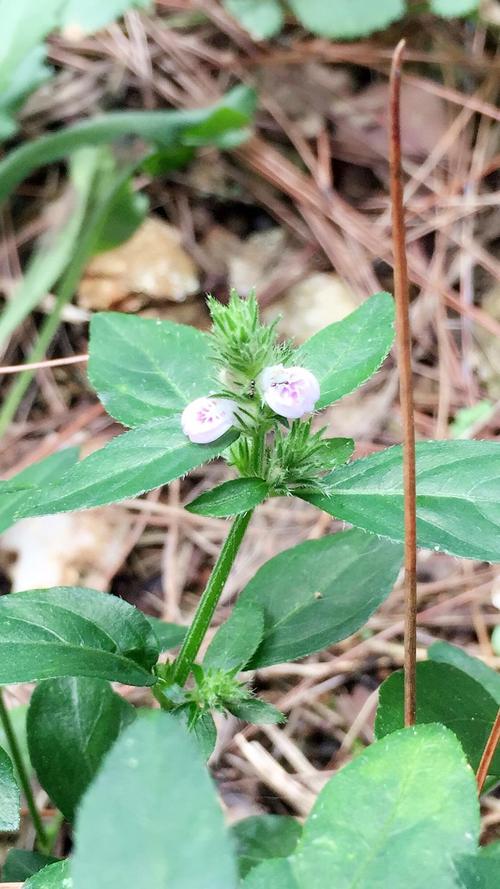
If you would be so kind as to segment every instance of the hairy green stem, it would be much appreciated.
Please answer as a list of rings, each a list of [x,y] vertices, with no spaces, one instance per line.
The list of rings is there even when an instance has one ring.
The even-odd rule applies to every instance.
[[[14,763],[34,826],[40,851],[46,853],[49,847],[49,839],[46,832],[39,812],[36,805],[31,784],[11,721],[9,712],[4,702],[1,689],[0,690],[0,721],[3,727],[8,744],[11,756]]]
[[[195,660],[210,624],[221,594],[235,559],[253,512],[252,510],[237,517],[234,521],[211,574],[209,581],[200,601],[194,618],[183,644],[175,664],[173,682],[180,686],[184,685],[189,676]]]

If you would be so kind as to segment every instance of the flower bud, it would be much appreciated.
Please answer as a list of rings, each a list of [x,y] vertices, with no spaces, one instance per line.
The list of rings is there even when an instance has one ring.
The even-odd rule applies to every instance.
[[[262,394],[263,399],[276,414],[291,419],[296,419],[313,410],[320,395],[320,387],[317,379],[312,372],[302,367],[286,367],[281,365],[264,368],[257,381],[258,387]]]
[[[213,442],[219,438],[233,426],[235,417],[234,412],[237,406],[233,400],[216,397],[205,396],[196,399],[187,405],[182,414],[181,423],[183,432],[192,442],[202,444]]]

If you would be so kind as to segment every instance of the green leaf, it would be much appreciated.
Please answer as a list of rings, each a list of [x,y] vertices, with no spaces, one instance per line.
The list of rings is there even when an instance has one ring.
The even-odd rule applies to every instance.
[[[27,719],[28,705],[23,704],[9,708],[9,717],[12,729],[17,742],[18,749],[27,774],[31,776],[33,769],[29,754],[27,736]],[[13,760],[12,749],[9,740],[6,736],[4,726],[0,724],[0,745],[7,753],[13,762],[14,773],[18,783],[21,784],[16,766]]]
[[[476,769],[491,731],[498,709],[495,699],[473,678],[455,667],[448,664],[429,661],[417,664],[417,701],[416,720],[418,724],[438,722],[452,730],[459,740],[472,767]],[[381,685],[376,720],[376,734],[379,738],[394,732],[404,724],[403,702],[404,692],[404,682],[403,671],[396,671]],[[490,769],[491,775],[500,775],[500,749],[498,749]]]
[[[100,679],[84,677],[63,677],[47,680],[39,684],[32,696],[28,714],[28,739],[31,759],[41,785],[69,822],[73,821],[77,807],[83,794],[95,776],[105,755],[121,732],[135,717],[135,710],[130,704],[112,690],[108,682]]]
[[[16,514],[25,501],[27,490],[58,479],[68,468],[74,465],[78,458],[79,449],[75,447],[62,450],[37,463],[33,464],[7,481],[0,482],[0,533],[14,523]]]
[[[349,460],[353,453],[356,445],[352,439],[344,438],[331,438],[322,440],[322,446],[321,455],[325,470],[331,470],[339,466],[343,465]]]
[[[267,39],[280,32],[284,22],[283,10],[279,0],[223,0],[223,4],[227,11],[236,18],[242,27],[247,30],[255,40]]]
[[[203,758],[206,762],[210,758],[215,748],[217,740],[217,729],[213,718],[210,712],[206,711],[201,711],[196,708],[196,717],[193,721],[192,714],[192,710],[189,706],[173,711],[173,715],[184,729],[189,732],[194,739]]]
[[[187,631],[187,627],[176,625],[148,615],[145,616],[153,631],[158,641],[160,650],[162,652],[168,651],[176,647],[182,643]]]
[[[203,664],[204,668],[212,668],[230,671],[236,668],[242,669],[252,656],[258,647],[262,639],[264,630],[264,615],[262,609],[252,602],[234,609],[226,622],[220,626],[209,645],[204,658]]]
[[[419,546],[444,551],[466,558],[500,562],[500,443],[493,441],[429,441],[416,443],[417,496],[417,533]],[[303,498],[328,513],[374,533],[401,541],[404,537],[404,507],[401,447],[397,445],[338,469],[324,480],[330,483],[329,494],[301,494]]]
[[[141,887],[155,889],[198,889],[203,886],[224,889],[236,889],[236,870],[229,838],[224,826],[222,812],[213,787],[194,741],[169,714],[155,710],[149,716],[138,720],[124,732],[108,755],[105,763],[85,797],[79,810],[76,829],[76,849],[72,863],[73,889]]]
[[[44,855],[35,851],[13,848],[7,854],[2,870],[2,882],[23,882],[28,878],[50,864],[55,863],[58,859],[51,856]]]
[[[7,155],[0,163],[0,204],[23,179],[40,166],[62,160],[74,151],[86,145],[107,144],[124,137],[136,136],[146,143],[166,147],[185,144],[184,137],[197,126],[211,120],[215,114],[217,125],[216,129],[218,141],[223,135],[236,137],[244,122],[243,136],[248,132],[246,126],[250,121],[255,103],[255,94],[251,89],[238,86],[225,95],[216,104],[202,110],[162,111],[130,111],[105,114],[47,134],[37,139],[26,141]],[[235,113],[220,117],[219,113],[222,108]]]
[[[63,219],[40,238],[23,274],[23,278],[15,288],[10,299],[3,309],[0,318],[0,346],[4,345],[15,330],[29,314],[52,290],[68,265],[76,249],[77,240],[81,234],[82,226],[88,207],[100,155],[96,149],[84,148],[75,152],[71,160],[69,174],[71,194],[71,213]]]
[[[259,724],[277,724],[284,723],[286,719],[285,715],[279,710],[271,704],[259,698],[249,696],[248,698],[235,702],[226,702],[225,706],[227,710],[239,719],[250,723]]]
[[[305,887],[299,886],[292,871],[292,866],[289,859],[270,859],[259,864],[248,873],[241,885],[242,889],[305,889]]]
[[[0,597],[0,684],[34,681],[49,678],[78,675],[114,680],[133,685],[153,685],[154,679],[151,670],[159,654],[157,641],[146,619],[137,609],[116,597],[89,589],[60,587],[51,589],[26,591]]]
[[[62,11],[61,26],[65,28],[75,28],[89,34],[99,30],[123,15],[127,11],[133,8],[146,9],[150,7],[152,0],[104,0],[70,0],[66,0]]]
[[[394,300],[388,293],[379,293],[366,300],[360,307],[341,321],[331,324],[316,334],[296,351],[297,361],[315,374],[320,383],[321,393],[316,409],[323,408],[356,389],[374,374],[389,352],[394,338]]]
[[[440,16],[446,18],[451,18],[465,16],[477,11],[479,4],[479,0],[430,0],[431,11]]]
[[[428,650],[428,655],[431,660],[435,662],[446,663],[459,669],[466,673],[482,685],[496,701],[500,707],[500,675],[478,658],[469,655],[461,649],[455,646],[445,642],[435,642]]]
[[[480,850],[479,855],[464,855],[460,856],[454,861],[459,875],[460,883],[456,885],[463,889],[498,889],[500,861],[482,855]]]
[[[210,359],[211,351],[210,337],[190,326],[118,313],[108,312],[94,315],[90,324],[89,363],[89,378],[107,412],[126,425],[135,426],[160,417],[178,414],[191,400],[211,393],[216,385],[213,378],[214,368]]]
[[[67,859],[49,865],[36,873],[34,876],[30,877],[24,885],[22,889],[73,889],[73,885],[70,873],[70,861]]]
[[[270,494],[270,485],[261,478],[236,478],[223,483],[210,491],[204,493],[186,505],[187,511],[200,515],[216,517],[227,517],[241,514],[255,508]]]
[[[10,758],[3,748],[0,747],[0,832],[8,831],[10,832],[18,830],[20,819],[20,793],[18,785],[14,776],[14,770]]]
[[[334,775],[322,791],[306,822],[294,861],[299,886],[309,889],[330,886],[336,889],[423,889],[456,889],[452,860],[455,855],[475,850],[479,833],[479,810],[474,775],[468,767],[457,739],[442,726],[432,725],[405,729],[373,745]]]
[[[349,636],[362,626],[390,592],[399,572],[402,556],[401,547],[356,530],[352,530],[305,542],[274,557],[261,568],[242,593],[235,608],[236,613],[241,607],[258,606],[264,611],[264,638],[248,666],[256,668],[299,658],[324,648]]]
[[[104,447],[77,464],[56,483],[27,494],[18,516],[43,515],[89,508],[136,496],[170,482],[209,460],[221,454],[237,437],[237,433],[230,431],[213,443],[205,445],[192,444],[182,432],[180,418],[176,416],[159,419],[117,437]]]
[[[304,27],[321,36],[347,40],[368,35],[372,33],[383,29],[393,22],[405,16],[406,6],[404,0],[337,0],[333,3],[323,0],[288,0],[290,6]]]
[[[146,195],[134,190],[131,175],[121,185],[111,199],[95,234],[95,242],[93,248],[94,253],[101,252],[112,249],[129,239],[144,220],[149,207],[149,201]]]
[[[235,840],[239,866],[239,871],[242,878],[253,868],[261,862],[268,859],[285,858],[293,853],[302,832],[302,827],[296,819],[290,816],[267,815],[252,816],[237,822],[232,828],[232,834]]]

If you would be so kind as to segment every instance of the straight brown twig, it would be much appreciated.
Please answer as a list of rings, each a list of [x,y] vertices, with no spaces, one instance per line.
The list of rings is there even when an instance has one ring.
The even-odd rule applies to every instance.
[[[403,40],[396,47],[392,61],[390,81],[390,172],[394,266],[394,285],[396,305],[396,320],[400,386],[400,397],[403,428],[404,519],[405,523],[405,606],[404,707],[405,725],[414,725],[416,712],[416,628],[417,606],[416,571],[416,490],[414,410],[411,359],[411,336],[409,314],[409,293],[405,238],[405,229],[401,159],[400,104],[401,70],[405,41]]]
[[[500,742],[500,707],[482,755],[477,772],[476,778],[478,789],[478,793],[481,794],[483,786],[489,771],[493,757]]]

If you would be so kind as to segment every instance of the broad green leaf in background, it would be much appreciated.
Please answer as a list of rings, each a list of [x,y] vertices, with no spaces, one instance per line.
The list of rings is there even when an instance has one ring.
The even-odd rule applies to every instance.
[[[33,464],[7,481],[0,482],[0,533],[14,523],[16,514],[26,497],[26,491],[31,488],[57,480],[70,467],[75,464],[78,458],[78,447],[61,450],[39,462]]]
[[[152,685],[154,680],[151,670],[159,654],[157,641],[146,618],[134,607],[116,597],[89,589],[60,587],[50,589],[26,591],[0,597],[0,684],[24,682],[66,676],[87,676],[119,681],[133,685]]]
[[[202,886],[224,889],[236,889],[236,868],[229,836],[224,826],[223,815],[212,784],[194,741],[172,716],[155,710],[137,721],[124,732],[113,747],[80,806],[76,828],[76,848],[72,862],[73,889],[122,889],[129,886],[161,889],[198,889]]]
[[[133,8],[146,9],[151,6],[151,0],[104,0],[64,0],[60,24],[62,28],[69,28],[88,34],[101,29]]]
[[[462,855],[455,859],[455,865],[458,871],[460,881],[457,885],[457,889],[490,889],[498,889],[500,869],[500,858],[484,854],[490,847],[484,849],[480,849],[477,855]]]
[[[117,437],[104,447],[77,464],[56,483],[38,489],[26,495],[18,516],[46,515],[55,513],[89,508],[136,496],[170,482],[209,460],[221,454],[237,437],[237,433],[230,431],[213,443],[205,445],[192,444],[182,432],[180,417],[160,418]]]
[[[227,10],[250,34],[256,40],[270,38],[281,31],[284,21],[283,9],[279,0],[223,0],[223,5]]]
[[[135,710],[130,704],[112,690],[108,682],[100,679],[85,677],[62,677],[41,682],[32,695],[28,715],[28,738],[31,760],[41,785],[69,822],[73,821],[81,797],[95,776],[103,758],[124,728],[135,719]]]
[[[0,747],[0,832],[9,831],[9,832],[16,831],[19,826],[20,816],[19,812],[20,806],[20,794],[19,787],[14,776],[14,769],[10,758],[3,748]]]
[[[448,552],[461,557],[495,562],[500,560],[500,443],[493,441],[429,441],[416,443],[417,496],[417,533],[419,546]],[[403,481],[401,446],[395,446],[335,470],[325,481],[330,482],[329,495],[305,494],[304,498],[328,513],[373,533],[403,541],[404,531]]]
[[[213,365],[210,360],[210,338],[195,328],[185,325],[111,312],[95,314],[91,320],[89,350],[89,378],[106,410],[116,419],[128,426],[135,426],[160,417],[180,413],[190,400],[211,393],[217,385],[213,378]]]
[[[240,821],[233,825],[232,834],[235,840],[240,876],[244,878],[250,870],[266,859],[285,858],[292,854],[302,833],[302,827],[296,819],[290,816],[267,815],[251,816]]]
[[[203,667],[208,668],[231,670],[238,668],[242,669],[254,653],[262,639],[264,630],[264,615],[262,609],[252,601],[234,609],[227,621],[220,626],[209,645],[204,658]]]
[[[0,163],[0,203],[4,200],[27,175],[40,166],[62,160],[74,151],[87,145],[98,145],[110,143],[121,137],[138,136],[143,142],[163,147],[185,144],[193,127],[198,126],[216,116],[218,141],[229,134],[237,138],[239,131],[241,141],[248,137],[247,126],[251,120],[256,95],[249,88],[237,86],[208,109],[181,111],[136,111],[114,112],[93,118],[45,135],[37,139],[25,142],[19,147],[8,153]],[[214,142],[213,128],[211,128],[211,137],[207,137],[207,142]],[[221,108],[226,112],[220,116]]]
[[[305,824],[302,837],[292,861],[299,885],[308,889],[330,886],[340,889],[424,889],[456,889],[453,860],[456,855],[475,851],[479,835],[479,808],[474,775],[466,763],[460,744],[450,731],[440,725],[416,726],[398,732],[373,745],[334,775],[322,791]]]
[[[432,661],[449,664],[466,673],[484,687],[500,706],[500,675],[481,660],[468,654],[463,649],[445,642],[435,642],[428,650],[428,656]]]
[[[2,37],[0,48],[0,139],[8,137],[16,131],[16,123],[12,116],[27,95],[35,89],[50,76],[51,71],[45,64],[46,51],[42,41],[57,25],[60,11],[65,0],[45,0],[41,7],[38,3],[35,10],[33,0],[19,0],[15,2],[8,0],[0,0],[0,19],[2,26]]]
[[[54,857],[45,855],[35,851],[13,848],[7,854],[2,870],[2,882],[23,882],[29,877],[35,874],[43,868],[57,861]]]
[[[446,18],[451,18],[469,15],[477,10],[479,6],[479,0],[430,0],[430,8],[435,14]]]
[[[307,889],[298,884],[292,870],[291,859],[286,859],[272,859],[264,861],[251,870],[241,884],[242,889]]]
[[[185,506],[188,511],[200,515],[215,517],[226,517],[240,514],[249,511],[264,501],[270,492],[270,485],[261,478],[237,478],[223,483],[209,491],[205,492]]]
[[[71,864],[69,858],[49,865],[38,872],[27,880],[22,889],[73,889],[73,885],[70,873]]]
[[[323,408],[356,389],[372,376],[388,354],[394,338],[394,299],[387,293],[382,292],[370,297],[357,309],[341,321],[331,324],[306,341],[296,352],[296,361],[313,372],[320,382],[321,394],[315,409]]]
[[[181,644],[187,632],[187,627],[182,626],[161,620],[148,615],[144,615],[152,628],[159,644],[160,651],[164,652],[174,648]]]
[[[402,0],[333,0],[288,0],[289,5],[301,23],[312,32],[321,36],[342,39],[353,39],[364,36],[385,28],[390,24],[404,16],[406,9],[406,3]]]
[[[235,608],[235,614],[242,607],[259,606],[264,612],[264,639],[249,663],[253,669],[305,656],[346,638],[360,628],[390,592],[398,575],[402,558],[401,546],[354,529],[305,542],[274,557],[261,568],[242,593]]]
[[[428,661],[417,664],[417,703],[416,720],[418,724],[438,722],[452,730],[459,740],[472,767],[476,770],[499,708],[494,698],[473,678],[450,664]],[[396,671],[381,685],[376,720],[376,735],[380,738],[397,730],[404,724],[403,702],[404,694],[404,682],[403,671]],[[490,767],[490,775],[500,775],[500,749],[498,749]]]
[[[70,182],[65,199],[67,206],[59,225],[52,229],[41,238],[20,282],[0,315],[0,346],[4,345],[16,328],[52,289],[64,271],[72,256],[88,206],[99,158],[98,152],[92,148],[85,148],[75,152],[70,162],[69,178]]]
[[[134,189],[131,174],[121,185],[108,203],[106,210],[95,233],[95,239],[92,253],[98,253],[113,249],[128,240],[144,220],[149,207],[149,200],[147,196]]]

